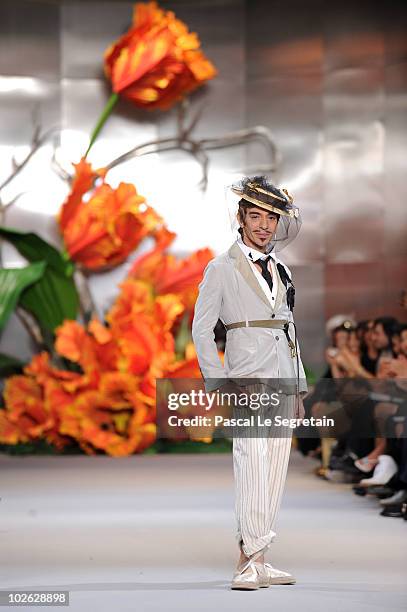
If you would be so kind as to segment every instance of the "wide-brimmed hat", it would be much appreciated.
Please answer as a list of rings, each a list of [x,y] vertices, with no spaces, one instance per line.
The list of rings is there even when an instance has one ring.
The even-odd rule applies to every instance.
[[[261,208],[294,218],[299,217],[299,208],[293,205],[293,198],[286,189],[280,189],[271,184],[264,176],[257,176],[253,177],[247,177],[238,183],[231,186],[231,191],[243,199]]]

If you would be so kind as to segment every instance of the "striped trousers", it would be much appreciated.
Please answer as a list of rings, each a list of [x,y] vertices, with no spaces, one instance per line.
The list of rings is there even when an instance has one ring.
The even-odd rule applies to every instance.
[[[275,428],[271,431],[267,427],[258,432],[258,437],[234,437],[233,442],[233,466],[235,485],[235,512],[237,524],[236,539],[247,557],[261,550],[266,551],[276,535],[275,528],[278,512],[280,507],[287,474],[292,438],[292,429],[288,427],[281,428],[277,436],[273,434]],[[294,416],[295,396],[285,396],[284,417]],[[246,393],[270,393],[270,389],[262,383],[245,386]],[[261,407],[256,412],[261,418],[267,411]]]

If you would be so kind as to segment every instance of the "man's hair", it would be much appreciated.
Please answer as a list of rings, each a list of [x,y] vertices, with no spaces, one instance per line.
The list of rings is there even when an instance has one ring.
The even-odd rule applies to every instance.
[[[396,318],[389,316],[388,317],[384,316],[385,317],[379,317],[374,320],[374,326],[381,324],[383,328],[384,332],[389,339],[390,339],[395,332],[397,328],[398,322]]]
[[[407,323],[398,322],[395,326],[393,334],[396,335],[401,335],[401,333],[407,330]]]
[[[238,213],[239,217],[243,224],[245,224],[246,219],[247,211],[249,208],[260,208],[264,210],[263,208],[256,205],[242,198],[239,202],[238,211]],[[269,211],[269,212],[277,217],[278,221],[280,217],[280,214],[274,211]],[[240,226],[238,230],[242,237],[243,233],[243,230]]]

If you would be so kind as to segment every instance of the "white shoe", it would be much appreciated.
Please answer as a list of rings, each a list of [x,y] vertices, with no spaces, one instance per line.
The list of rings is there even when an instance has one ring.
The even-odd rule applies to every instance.
[[[253,590],[264,587],[269,588],[269,579],[263,562],[256,561],[263,553],[263,549],[255,553],[249,558],[241,564],[235,572],[232,580],[231,589],[236,589]],[[240,542],[240,549],[243,553],[242,547]]]
[[[362,486],[383,485],[387,484],[391,479],[398,471],[398,465],[392,457],[388,455],[380,455],[378,458],[378,462],[374,470],[372,477],[367,479],[362,479],[358,484]]]
[[[260,575],[258,566],[259,564],[249,559],[246,563],[242,564],[242,566],[235,571],[232,581],[231,585],[231,589],[246,590],[257,590],[260,586],[260,581],[259,579]]]
[[[375,459],[369,459],[368,457],[364,457],[354,461],[354,465],[362,472],[364,473],[368,473],[372,471],[372,469],[374,469],[377,464],[377,460]]]
[[[296,583],[296,579],[289,573],[278,569],[273,567],[271,564],[267,562],[263,564],[268,577],[269,585],[273,585],[292,584]]]

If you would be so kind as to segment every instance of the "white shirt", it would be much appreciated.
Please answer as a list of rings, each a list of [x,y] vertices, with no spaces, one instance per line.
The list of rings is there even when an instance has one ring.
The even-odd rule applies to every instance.
[[[277,292],[277,272],[275,264],[275,255],[272,253],[266,254],[246,245],[243,241],[239,233],[237,240],[239,246],[245,255],[262,289],[269,300],[272,307],[274,308]],[[273,279],[273,288],[270,292],[270,288],[266,280],[258,269],[254,264],[258,259],[265,259],[269,254],[271,258],[268,262],[268,267]]]

